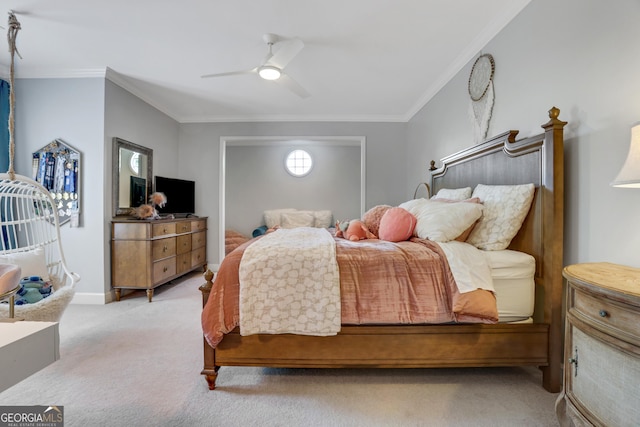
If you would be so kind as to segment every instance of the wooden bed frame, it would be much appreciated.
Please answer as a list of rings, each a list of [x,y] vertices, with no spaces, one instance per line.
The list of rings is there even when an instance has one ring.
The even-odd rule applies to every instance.
[[[536,299],[533,324],[468,324],[420,325],[343,326],[339,335],[327,337],[292,335],[261,335],[241,336],[237,328],[225,336],[214,350],[204,339],[204,368],[201,373],[205,375],[210,389],[214,389],[218,371],[221,366],[244,366],[310,368],[344,368],[349,367],[386,368],[489,367],[522,366],[539,366],[543,371],[543,388],[551,392],[559,392],[562,385],[562,341],[563,193],[564,189],[563,152],[563,129],[566,122],[558,120],[559,110],[554,107],[549,112],[549,121],[543,125],[544,134],[516,141],[517,131],[510,131],[442,159],[443,167],[432,171],[432,188],[434,193],[441,188],[474,187],[477,183],[492,184],[521,184],[533,182],[536,186],[536,194],[530,211],[520,231],[509,247],[533,255],[536,260]],[[201,288],[205,305],[212,285],[213,274],[209,271],[205,273],[206,282]]]

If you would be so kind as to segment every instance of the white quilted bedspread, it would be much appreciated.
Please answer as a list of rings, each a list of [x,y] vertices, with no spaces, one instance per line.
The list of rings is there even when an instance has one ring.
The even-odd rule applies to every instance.
[[[245,251],[241,260],[239,273],[240,287],[240,335],[248,335],[261,333],[272,334],[288,333],[321,336],[335,335],[340,330],[341,312],[339,271],[336,259],[335,241],[332,236],[326,229],[302,227],[291,229],[280,229],[266,235],[249,246]]]

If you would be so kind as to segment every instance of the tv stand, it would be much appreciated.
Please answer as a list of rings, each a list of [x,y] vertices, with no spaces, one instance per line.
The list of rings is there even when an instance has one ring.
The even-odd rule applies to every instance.
[[[148,299],[151,303],[155,288],[187,273],[206,266],[206,240],[207,218],[188,218],[159,219],[155,220],[117,219],[112,220],[112,286],[115,290],[115,299],[119,302],[122,289],[146,289]]]

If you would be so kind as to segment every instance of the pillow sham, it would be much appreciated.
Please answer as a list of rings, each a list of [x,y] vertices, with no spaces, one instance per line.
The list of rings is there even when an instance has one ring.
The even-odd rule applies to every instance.
[[[297,210],[293,208],[286,208],[282,209],[265,210],[263,214],[264,216],[265,224],[268,228],[272,228],[278,225],[281,225],[281,214],[288,212],[294,212]]]
[[[448,189],[444,188],[439,190],[437,194],[432,197],[432,199],[446,199],[458,201],[462,201],[470,198],[472,194],[472,187],[466,187],[464,188],[452,189]]]
[[[462,233],[457,237],[454,240],[462,242],[466,242],[473,229],[474,229],[479,219],[478,219]],[[442,199],[434,199],[434,201],[448,203],[481,203],[479,198],[475,197],[471,198],[465,200],[459,201],[448,199],[440,198]]]
[[[393,242],[407,241],[413,234],[417,221],[415,216],[403,208],[397,207],[393,207],[385,211],[380,221],[378,239]]]
[[[0,263],[18,265],[22,270],[22,277],[33,276],[39,276],[45,281],[49,281],[49,274],[47,269],[44,248],[40,247],[29,251],[0,255]]]
[[[506,249],[521,227],[524,220],[529,211],[535,191],[535,184],[509,185],[490,185],[478,184],[473,192],[473,197],[478,197],[484,206],[484,213],[469,236],[467,242],[482,250],[501,250]]]
[[[333,226],[332,219],[332,210],[320,210],[318,211],[314,211],[314,226],[317,228],[328,228]]]
[[[417,219],[417,223],[413,234],[419,238],[432,240],[438,242],[446,242],[454,240],[470,227],[482,216],[483,210],[483,205],[478,203],[443,203],[436,200],[416,199],[404,203],[398,206],[405,209],[414,215]]]
[[[315,217],[313,211],[296,211],[292,212],[285,212],[281,214],[281,221],[280,223],[281,227],[287,229],[301,227],[314,227],[315,223]]]

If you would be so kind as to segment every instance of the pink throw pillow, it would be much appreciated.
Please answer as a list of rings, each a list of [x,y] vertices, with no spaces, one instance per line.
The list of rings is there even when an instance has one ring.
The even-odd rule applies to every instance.
[[[380,222],[379,231],[379,239],[394,242],[398,242],[408,240],[413,234],[417,221],[416,217],[405,209],[399,207],[395,207],[389,209],[384,213]]]

